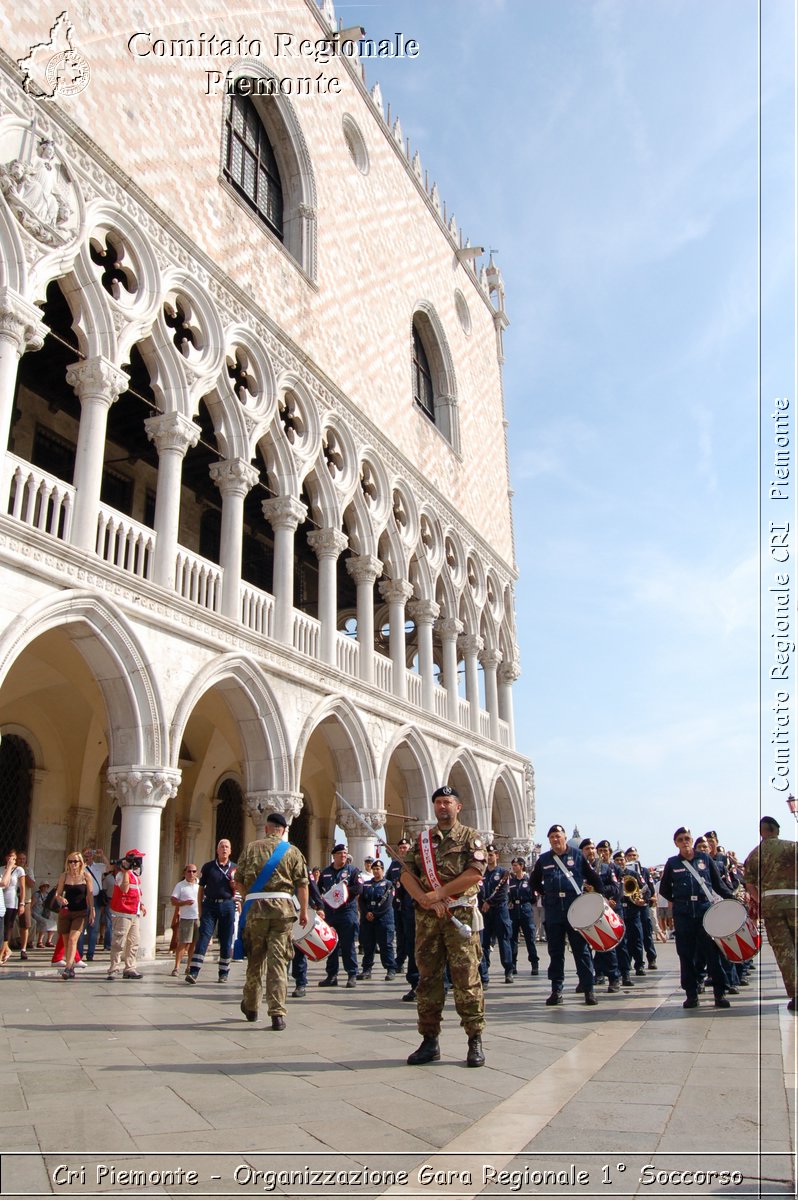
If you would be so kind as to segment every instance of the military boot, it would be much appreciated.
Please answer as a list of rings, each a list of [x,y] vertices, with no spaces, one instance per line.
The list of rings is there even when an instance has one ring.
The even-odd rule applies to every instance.
[[[440,1060],[440,1052],[438,1036],[434,1035],[425,1035],[420,1046],[407,1059],[407,1065],[421,1065]]]
[[[594,1006],[598,1004],[595,994],[594,990],[589,990],[584,992],[585,1000],[585,1004],[589,1006]]]
[[[563,998],[561,990],[554,988],[545,1002],[546,1006],[555,1006],[563,1004]]]
[[[481,1034],[475,1034],[468,1037],[468,1050],[466,1062],[468,1067],[482,1067],[485,1063],[485,1057],[483,1052]]]

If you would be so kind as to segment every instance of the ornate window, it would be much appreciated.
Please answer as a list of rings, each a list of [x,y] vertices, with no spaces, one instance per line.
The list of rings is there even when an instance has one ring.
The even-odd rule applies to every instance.
[[[247,96],[232,95],[226,119],[226,145],[224,173],[236,189],[260,216],[279,239],[283,241],[283,189],[276,158],[268,134],[251,98]]]
[[[429,419],[435,422],[435,410],[432,374],[427,355],[422,341],[414,322],[413,331],[413,348],[412,352],[414,400]]]

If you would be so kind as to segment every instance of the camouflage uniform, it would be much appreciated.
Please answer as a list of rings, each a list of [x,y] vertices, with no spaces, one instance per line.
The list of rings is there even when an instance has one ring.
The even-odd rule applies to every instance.
[[[479,933],[474,932],[469,940],[463,939],[449,919],[442,920],[416,904],[416,929],[415,956],[420,978],[417,987],[418,1030],[425,1037],[439,1035],[444,1004],[444,970],[448,960],[456,1009],[467,1036],[481,1034],[484,1028],[484,995],[479,975],[479,964],[482,952]],[[442,885],[454,879],[472,866],[484,874],[486,863],[483,845],[478,831],[456,821],[447,833],[436,827],[431,832],[431,840],[438,876]],[[406,856],[404,865],[419,881],[425,892],[432,890],[424,871],[419,845],[417,841]],[[456,907],[451,912],[464,924],[473,928],[475,907]],[[463,893],[463,899],[476,896],[478,888],[476,882]]]
[[[291,929],[296,917],[296,911],[291,901],[284,899],[270,901],[254,900],[247,913],[243,939],[247,963],[246,979],[243,990],[243,1007],[252,1012],[258,1011],[263,990],[263,972],[266,967],[266,998],[268,1015],[286,1015],[287,967],[293,956]],[[297,885],[309,883],[305,858],[296,847],[290,846],[276,867],[263,890],[267,892],[294,892]],[[238,862],[236,879],[247,891],[252,888],[264,864],[268,860],[281,839],[281,834],[273,833],[262,840],[249,843]]]
[[[760,910],[765,922],[768,940],[772,948],[789,998],[798,996],[798,976],[796,966],[796,939],[798,908],[798,848],[794,842],[778,838],[765,838],[749,855],[744,864],[745,879],[758,889]],[[766,895],[770,891],[787,891],[787,895]]]

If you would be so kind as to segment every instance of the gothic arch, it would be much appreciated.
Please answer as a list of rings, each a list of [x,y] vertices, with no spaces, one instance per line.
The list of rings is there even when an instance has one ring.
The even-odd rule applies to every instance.
[[[464,824],[469,824],[481,829],[488,828],[486,822],[489,817],[482,783],[476,761],[471,751],[461,747],[453,752],[443,773],[442,782],[449,783],[459,791],[463,806],[461,818]]]
[[[454,451],[459,453],[460,442],[457,388],[452,354],[443,325],[432,303],[426,300],[419,300],[414,308],[412,318],[412,330],[417,333],[427,357],[432,376],[434,423],[449,443]]]
[[[198,702],[209,690],[216,689],[222,694],[237,722],[245,756],[246,791],[258,791],[271,789],[291,790],[293,785],[288,734],[277,702],[263,674],[254,662],[235,654],[228,654],[214,659],[203,668],[190,683],[176,707],[170,730],[170,764],[177,765],[181,742],[189,719]]]
[[[369,807],[368,801],[373,801],[378,775],[372,747],[361,717],[354,705],[345,697],[327,697],[311,711],[298,737],[295,755],[296,777],[300,780],[302,763],[312,734],[323,724],[327,726],[324,733],[337,769],[337,785],[346,792],[346,798],[357,807]]]
[[[498,824],[491,824],[494,813],[502,817],[502,832],[517,830],[526,831],[527,819],[524,810],[524,803],[517,779],[512,773],[506,764],[500,764],[496,770],[487,787],[488,805],[488,827],[498,830]]]
[[[0,687],[13,663],[27,646],[43,633],[58,628],[68,637],[85,660],[100,687],[106,706],[109,767],[142,766],[162,766],[167,739],[161,698],[144,653],[127,621],[101,597],[87,591],[73,590],[37,602],[10,624],[0,639]]]
[[[380,795],[387,795],[388,774],[391,766],[395,760],[407,784],[407,803],[409,807],[406,816],[420,819],[427,814],[431,795],[437,786],[435,766],[428,744],[416,727],[407,725],[399,729],[384,752],[379,778]]]

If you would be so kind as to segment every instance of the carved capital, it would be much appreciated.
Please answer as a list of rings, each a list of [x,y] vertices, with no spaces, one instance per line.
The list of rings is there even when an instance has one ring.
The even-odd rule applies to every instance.
[[[6,287],[0,290],[0,339],[10,342],[18,356],[28,350],[36,350],[40,349],[49,330],[42,320],[40,310],[27,302]]]
[[[508,852],[513,857],[526,859],[532,852],[534,843],[531,837],[524,838],[512,837],[505,839]]]
[[[489,669],[496,668],[502,662],[503,656],[500,650],[489,648],[482,651],[480,655],[480,661],[485,669]]]
[[[438,619],[435,624],[435,630],[442,641],[451,641],[456,639],[458,635],[462,633],[464,626],[462,622],[455,618],[448,618]]]
[[[182,776],[181,769],[154,769],[142,767],[112,769],[108,771],[107,782],[108,794],[121,806],[140,806],[163,809],[168,801],[176,796]]]
[[[311,531],[308,535],[307,541],[316,554],[319,560],[323,558],[333,558],[337,559],[341,552],[348,546],[349,540],[347,536],[338,530],[330,528]]]
[[[477,657],[484,647],[484,641],[480,636],[473,634],[464,634],[458,638],[458,646],[466,657]]]
[[[304,804],[304,796],[300,793],[274,790],[270,790],[265,793],[268,801],[264,814],[264,818],[273,812],[283,814],[289,826],[300,813]]]
[[[516,661],[509,661],[502,663],[498,669],[498,674],[499,682],[505,684],[511,684],[517,680],[520,676],[521,672],[520,664]]]
[[[399,604],[404,605],[413,595],[413,585],[406,580],[400,579],[385,580],[381,582],[378,589],[383,599],[389,604]]]
[[[275,530],[282,528],[295,531],[299,523],[303,522],[308,514],[306,505],[293,496],[287,495],[263,501],[262,506],[263,514]]]
[[[417,626],[424,625],[430,625],[434,623],[438,617],[440,612],[440,606],[435,602],[428,600],[418,600],[408,604],[408,613],[415,622]]]
[[[197,444],[201,431],[197,425],[179,412],[171,412],[162,415],[146,419],[144,425],[147,436],[156,446],[159,456],[166,451],[174,451],[182,455]]]
[[[357,585],[364,584],[373,585],[382,572],[383,564],[381,560],[371,555],[362,555],[360,556],[351,556],[345,560],[346,569]]]
[[[403,833],[411,842],[415,841],[421,833],[428,829],[432,828],[436,825],[436,821],[412,818],[406,818],[404,822]]]
[[[226,459],[210,465],[209,472],[211,478],[218,488],[223,498],[229,495],[244,497],[253,488],[260,478],[258,470],[249,463],[240,458]]]
[[[487,845],[494,843],[494,831],[490,829],[479,831],[481,836],[484,840],[484,843]]]
[[[357,816],[348,809],[339,808],[336,813],[336,823],[352,837],[369,837],[368,829],[374,832],[383,827],[387,818],[387,813],[383,810],[358,810]]]
[[[100,400],[110,407],[129,386],[128,374],[100,355],[68,366],[66,373],[66,381],[79,397],[82,404],[86,399]]]

